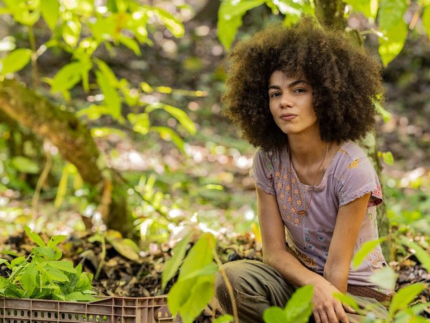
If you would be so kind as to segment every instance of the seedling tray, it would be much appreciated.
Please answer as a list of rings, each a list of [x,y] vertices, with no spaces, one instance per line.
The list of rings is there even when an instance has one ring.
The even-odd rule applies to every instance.
[[[0,323],[61,323],[65,322],[70,323],[92,322],[109,323],[153,323],[158,322],[169,323],[167,322],[181,323],[180,317],[172,317],[167,307],[167,300],[166,296],[159,296],[157,297],[134,298],[124,297],[111,297],[88,303],[44,300],[0,298]]]

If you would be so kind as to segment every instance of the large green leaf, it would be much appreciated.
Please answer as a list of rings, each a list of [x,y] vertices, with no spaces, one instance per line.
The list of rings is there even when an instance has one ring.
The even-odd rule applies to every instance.
[[[150,105],[146,107],[146,112],[150,113],[151,111],[159,109],[163,109],[177,119],[182,126],[191,134],[195,134],[196,130],[195,124],[194,123],[183,110],[173,106],[161,103],[155,103]]]
[[[141,56],[141,52],[139,46],[139,44],[133,39],[126,36],[122,34],[119,34],[118,38],[121,43],[133,51],[136,56]]]
[[[59,16],[59,9],[60,5],[58,0],[41,0],[41,10],[42,16],[51,30],[54,30]]]
[[[31,263],[32,264],[28,265],[22,273],[20,278],[20,282],[22,287],[26,292],[26,297],[31,297],[34,291],[37,286],[37,277],[39,272],[38,271],[35,264]]]
[[[73,263],[69,261],[65,261],[64,260],[60,261],[50,261],[46,264],[49,266],[62,271],[75,274],[76,272],[76,271],[73,267]]]
[[[313,285],[308,285],[300,288],[296,290],[296,291],[288,302],[286,306],[284,311],[288,322],[301,323],[306,323],[312,313],[312,303],[311,303],[313,295]]]
[[[217,27],[218,33],[218,37],[220,41],[227,51],[229,50],[233,41],[235,38],[238,29],[242,24],[242,17],[247,11],[259,6],[266,2],[263,0],[252,0],[244,1],[230,0],[226,0],[221,3],[220,8],[218,12],[218,23]]]
[[[416,284],[410,285],[406,287],[399,290],[396,295],[394,295],[389,308],[389,313],[390,317],[394,317],[392,316],[399,310],[404,308],[408,306],[408,305],[417,295],[423,291],[426,286],[422,283],[418,283]]]
[[[182,262],[185,255],[190,238],[192,234],[188,234],[187,236],[183,238],[176,245],[173,249],[173,253],[172,258],[166,261],[162,275],[162,290],[166,287],[167,282],[174,277],[179,268],[179,267]]]
[[[69,280],[67,276],[60,270],[49,266],[45,266],[45,271],[49,280],[53,281],[64,282],[69,282]]]
[[[32,26],[39,20],[40,16],[40,11],[38,7],[39,2],[35,1],[30,2],[26,0],[2,0],[6,6],[10,11],[16,21],[24,25],[28,26]]]
[[[376,240],[370,240],[363,244],[361,248],[355,255],[352,262],[353,264],[353,268],[356,269],[359,267],[369,253],[375,248],[382,242],[387,238],[383,237]]]
[[[407,0],[381,0],[378,16],[378,21],[380,29],[385,31],[393,28],[398,25],[399,22],[402,21],[407,8]]]
[[[372,274],[370,277],[369,281],[382,288],[390,290],[394,290],[396,282],[398,276],[391,267],[385,267]]]
[[[5,75],[9,73],[13,73],[19,71],[25,67],[29,62],[31,58],[32,53],[30,49],[18,49],[8,54],[2,61],[2,66],[1,75]]]
[[[352,5],[353,10],[356,11],[363,13],[367,18],[374,19],[376,18],[376,16],[378,8],[378,0],[344,0],[345,3],[350,5],[351,7]]]
[[[263,314],[263,318],[265,323],[285,323],[287,322],[286,315],[283,309],[279,307],[274,306],[266,309]]]
[[[407,24],[401,19],[394,25],[387,29],[381,29],[384,33],[384,37],[379,37],[379,53],[383,62],[384,66],[387,66],[401,51],[407,38],[408,28]]]
[[[28,158],[21,156],[15,156],[17,157],[13,157],[11,161],[14,168],[18,170],[19,172],[31,174],[38,174],[40,171],[38,164],[34,161]]]
[[[214,275],[210,276],[206,276],[201,278],[195,283],[190,291],[188,291],[189,297],[186,303],[180,308],[179,313],[183,323],[192,323],[196,317],[198,317],[205,307],[210,302],[214,295]]]

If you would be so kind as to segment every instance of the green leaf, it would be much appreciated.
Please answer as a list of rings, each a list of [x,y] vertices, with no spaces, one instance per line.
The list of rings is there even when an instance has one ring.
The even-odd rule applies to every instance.
[[[38,248],[33,248],[33,252],[36,256],[40,256],[44,258],[46,260],[55,260],[55,251],[53,248],[41,247],[36,247]]]
[[[40,171],[38,164],[34,161],[28,158],[21,156],[17,156],[12,158],[12,166],[20,172],[30,174],[38,174]]]
[[[20,281],[21,285],[26,292],[27,297],[31,297],[33,293],[37,286],[37,277],[39,273],[34,263],[29,264],[21,274]]]
[[[376,109],[381,115],[384,121],[385,122],[389,122],[389,121],[391,118],[391,113],[386,110],[378,101],[374,100],[372,100],[373,103]]]
[[[160,8],[158,8],[152,7],[150,11],[151,11],[157,15],[174,37],[179,38],[183,36],[185,30],[183,24],[169,12]]]
[[[357,311],[358,309],[359,311],[359,306],[356,301],[353,297],[347,294],[337,293],[335,293],[332,295],[343,303],[350,306],[352,308]]]
[[[422,18],[423,25],[425,29],[430,41],[430,5],[427,5],[424,10]]]
[[[428,271],[426,272],[430,272],[430,257],[429,253],[422,248],[417,244],[415,242],[409,241],[406,237],[402,237],[400,241],[401,241],[402,244],[407,246],[415,251],[415,255],[421,263],[423,267]]]
[[[216,245],[216,241],[214,236],[209,233],[205,233],[196,243],[193,247],[189,252],[182,266],[180,274],[178,280],[180,281],[184,277],[190,273],[198,270],[205,267],[213,261],[212,259],[213,251]]]
[[[49,280],[61,282],[69,282],[69,279],[62,271],[52,267],[48,266],[46,266],[45,269],[45,271]]]
[[[382,288],[390,290],[394,290],[396,282],[398,276],[391,267],[385,267],[381,269],[380,269],[370,276],[369,281]]]
[[[46,264],[49,266],[60,270],[66,272],[75,274],[76,272],[76,271],[73,267],[73,263],[69,261],[65,261],[63,260],[61,261],[50,261]]]
[[[352,5],[353,10],[356,11],[363,13],[366,17],[372,19],[372,20],[376,18],[377,11],[378,9],[378,0],[344,0],[345,3],[350,5],[351,7]]]
[[[91,295],[85,294],[84,294],[81,292],[73,292],[65,296],[65,300],[68,301],[83,301],[87,302],[96,301],[97,299]]]
[[[140,258],[139,253],[139,249],[138,247],[132,240],[128,239],[109,239],[107,236],[107,239],[112,245],[118,253],[127,258],[135,261],[139,259]]]
[[[81,31],[81,24],[79,20],[75,19],[71,20],[70,20],[65,24],[64,25],[62,33],[63,38],[66,43],[71,47],[75,47],[77,44],[79,40]]]
[[[396,24],[392,26],[388,29],[381,29],[384,33],[385,37],[379,37],[379,53],[383,62],[384,66],[387,66],[401,51],[407,38],[408,28],[407,24],[403,20],[399,20]]]
[[[286,317],[288,322],[302,323],[306,323],[312,313],[312,303],[311,303],[313,295],[313,285],[308,285],[300,288],[296,290],[296,291],[288,302],[284,310]]]
[[[119,34],[118,38],[121,43],[130,49],[134,52],[136,56],[141,56],[141,52],[138,44],[134,39],[124,36],[126,35],[120,34]]]
[[[116,87],[118,83],[118,81],[114,73],[110,67],[103,61],[97,58],[95,58],[96,63],[97,63],[100,70],[108,81],[112,87]]]
[[[60,5],[58,0],[41,0],[41,10],[42,16],[51,30],[54,30],[59,16],[59,9]]]
[[[422,283],[418,283],[416,284],[410,285],[399,290],[394,296],[391,302],[389,309],[389,313],[390,317],[394,317],[393,316],[397,311],[402,309],[408,306],[409,303],[414,300],[414,298],[424,290],[426,286]]]
[[[166,141],[173,141],[174,144],[185,154],[184,142],[172,129],[164,127],[150,127],[149,131],[150,130],[155,131],[159,133],[161,138]]]
[[[218,37],[220,41],[226,50],[229,50],[233,41],[235,38],[238,29],[242,24],[242,17],[247,11],[259,6],[263,4],[266,0],[254,0],[242,1],[226,0],[221,3],[220,8],[218,12],[218,22],[217,27],[218,33]]]
[[[138,133],[144,134],[145,135],[148,133],[150,125],[149,117],[147,113],[136,114],[130,113],[127,116],[128,119],[133,126],[133,130]]]
[[[38,234],[34,232],[27,226],[25,226],[24,229],[30,239],[34,242],[40,247],[46,247],[46,245],[42,239]]]
[[[67,236],[65,235],[58,235],[51,237],[51,238],[48,242],[47,246],[51,248],[56,246],[67,238]]]
[[[362,245],[361,249],[356,253],[353,259],[353,268],[356,269],[359,267],[369,253],[374,249],[382,242],[387,238],[383,237],[376,240],[372,240],[368,241]]]
[[[26,258],[23,256],[16,258],[12,260],[10,265],[11,265],[12,268],[18,266],[22,263],[25,262]]]
[[[183,275],[182,280],[185,280],[201,276],[205,276],[212,275],[218,272],[219,270],[218,266],[214,263],[211,263],[195,271],[187,273],[188,274]]]
[[[175,275],[178,270],[181,263],[185,255],[187,248],[191,235],[190,233],[175,245],[172,252],[173,256],[168,260],[165,263],[164,269],[162,275],[162,289],[166,288],[166,285]]]
[[[387,152],[382,152],[382,154],[381,155],[383,160],[386,164],[391,165],[394,163],[394,158],[391,152],[389,151]]]
[[[192,323],[195,318],[199,316],[209,302],[210,302],[214,295],[214,275],[209,277],[203,277],[196,282],[188,293],[190,294],[185,304],[179,309],[179,313],[183,323]]]
[[[401,22],[403,22],[403,17],[406,11],[407,7],[407,0],[382,0],[380,6],[378,16],[378,20],[380,29],[384,31],[391,30]]]
[[[52,81],[52,85],[51,92],[53,93],[68,90],[70,89],[80,81],[82,76],[83,64],[80,62],[73,62],[66,65],[57,73]]]
[[[106,105],[110,108],[110,114],[116,119],[120,118],[121,110],[121,100],[115,88],[111,86],[108,79],[103,74],[96,70],[97,81],[104,96],[104,101]]]
[[[30,61],[32,53],[33,52],[29,49],[18,49],[8,54],[2,61],[2,66],[1,75],[5,75],[11,73],[13,73],[19,71],[25,67]]]
[[[194,123],[183,110],[180,109],[172,106],[163,104],[162,108],[169,113],[178,120],[183,127],[191,134],[195,134],[196,132],[196,128]]]
[[[288,322],[286,316],[286,315],[283,309],[279,307],[274,306],[266,309],[263,314],[263,318],[265,323],[284,323]]]
[[[92,283],[91,285],[92,279],[92,275],[88,273],[84,272],[80,275],[78,283],[76,285],[75,291],[80,291],[82,292],[88,290],[92,290]]]
[[[215,323],[229,323],[233,322],[234,319],[232,315],[227,314],[220,316],[212,322]]]

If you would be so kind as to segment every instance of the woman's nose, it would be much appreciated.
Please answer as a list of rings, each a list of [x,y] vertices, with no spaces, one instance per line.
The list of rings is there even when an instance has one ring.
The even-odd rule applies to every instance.
[[[280,102],[282,107],[285,108],[292,107],[293,103],[291,96],[290,96],[287,94],[283,94],[281,98],[281,100]]]

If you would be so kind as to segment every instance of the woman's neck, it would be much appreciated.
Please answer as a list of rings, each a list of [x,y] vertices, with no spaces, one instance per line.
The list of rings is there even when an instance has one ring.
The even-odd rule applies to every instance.
[[[326,155],[326,151],[329,143],[322,141],[319,137],[319,135],[317,139],[314,138],[312,139],[304,137],[298,137],[294,136],[293,138],[290,137],[288,143],[291,155],[291,158],[293,158],[295,164],[303,166],[310,166],[321,161],[322,158]]]

